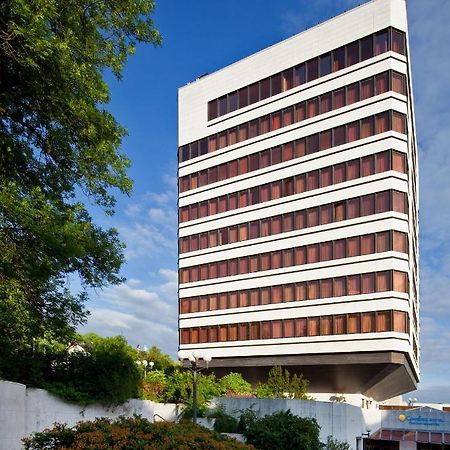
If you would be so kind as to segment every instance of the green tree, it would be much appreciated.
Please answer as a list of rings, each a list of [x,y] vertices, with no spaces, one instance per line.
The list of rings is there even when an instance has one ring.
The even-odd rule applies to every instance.
[[[319,436],[320,428],[315,419],[311,418],[305,418],[294,416],[289,410],[278,412],[260,419],[253,419],[249,421],[246,428],[243,433],[248,443],[254,445],[257,449],[264,450],[282,449],[285,450],[322,450],[322,445],[319,440]]]
[[[129,194],[133,184],[125,173],[130,162],[119,150],[126,131],[105,108],[111,96],[103,75],[110,70],[119,79],[128,56],[133,54],[138,43],[160,44],[161,38],[150,19],[155,6],[153,0],[110,0],[106,1],[78,0],[15,0],[0,3],[0,330],[0,376],[23,381],[29,369],[27,365],[36,339],[44,336],[65,339],[87,318],[84,306],[86,287],[97,287],[122,282],[119,271],[123,261],[123,247],[115,229],[104,229],[94,224],[83,201],[97,206],[109,214],[113,214],[115,202],[113,190]],[[83,288],[77,295],[68,290],[68,278],[79,277]]]
[[[256,391],[257,398],[286,398],[307,400],[311,398],[307,394],[307,390],[310,382],[300,374],[299,375],[295,374],[292,377],[288,370],[284,369],[280,366],[273,366],[269,372],[267,383],[264,383],[257,386]]]
[[[349,450],[351,449],[350,444],[346,441],[339,441],[338,439],[334,439],[332,436],[328,436],[326,444],[324,446],[324,450]]]
[[[222,395],[229,396],[244,395],[248,395],[252,393],[252,388],[251,384],[244,379],[240,373],[232,372],[222,377],[219,381],[219,388]]]

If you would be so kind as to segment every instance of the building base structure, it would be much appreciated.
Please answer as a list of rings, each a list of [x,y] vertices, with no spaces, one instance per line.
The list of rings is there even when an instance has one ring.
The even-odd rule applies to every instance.
[[[218,378],[232,372],[240,372],[245,379],[254,385],[263,380],[267,379],[268,373],[273,366],[279,365],[288,369],[291,374],[301,374],[310,382],[309,387],[310,392],[333,392],[351,394],[359,393],[379,401],[387,399],[415,389],[417,380],[406,355],[398,352],[387,352],[373,353],[368,352],[364,353],[356,353],[301,355],[268,356],[258,357],[214,358],[209,365],[210,369]]]

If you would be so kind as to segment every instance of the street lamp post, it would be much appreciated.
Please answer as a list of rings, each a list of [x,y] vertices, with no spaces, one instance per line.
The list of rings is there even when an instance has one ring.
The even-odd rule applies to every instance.
[[[191,364],[190,369],[193,375],[193,423],[196,424],[197,422],[197,411],[198,407],[197,402],[197,373],[204,369],[198,365],[203,360],[206,364],[206,368],[208,368],[208,365],[212,358],[210,355],[205,354],[195,351],[191,353],[182,351],[178,351],[178,359],[183,363],[188,359]]]

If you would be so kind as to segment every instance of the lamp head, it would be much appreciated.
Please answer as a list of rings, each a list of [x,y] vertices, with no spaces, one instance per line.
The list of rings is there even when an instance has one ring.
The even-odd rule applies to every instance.
[[[150,361],[149,364],[150,368],[153,368],[155,363],[152,361]]]

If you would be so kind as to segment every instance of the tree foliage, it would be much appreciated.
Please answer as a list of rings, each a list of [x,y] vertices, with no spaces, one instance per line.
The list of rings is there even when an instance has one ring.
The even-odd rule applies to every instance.
[[[307,390],[310,382],[300,374],[299,375],[295,374],[292,376],[288,370],[284,369],[280,366],[273,366],[269,372],[267,383],[261,384],[257,386],[256,393],[257,397],[262,398],[287,398],[303,400],[307,400],[311,398],[307,395]]]
[[[260,418],[254,418],[248,422],[247,427],[243,433],[248,443],[254,445],[257,449],[264,450],[271,450],[277,448],[287,450],[322,450],[322,445],[319,439],[320,428],[315,419],[311,418],[304,418],[295,416],[289,411],[282,411]]]
[[[63,339],[87,318],[83,305],[86,295],[83,290],[74,296],[68,289],[68,278],[78,276],[84,289],[122,282],[119,271],[123,261],[123,248],[115,229],[103,229],[95,224],[81,199],[99,207],[109,214],[113,214],[115,201],[112,189],[128,195],[133,184],[126,174],[129,161],[119,150],[126,131],[105,108],[111,96],[103,75],[110,70],[119,79],[128,56],[133,54],[138,43],[160,44],[161,39],[151,19],[155,4],[153,0],[110,0],[106,1],[78,0],[16,0],[0,2],[0,330],[0,376],[21,380],[23,375],[20,368],[32,355],[35,340],[45,335]],[[16,368],[9,362],[21,359]]]

